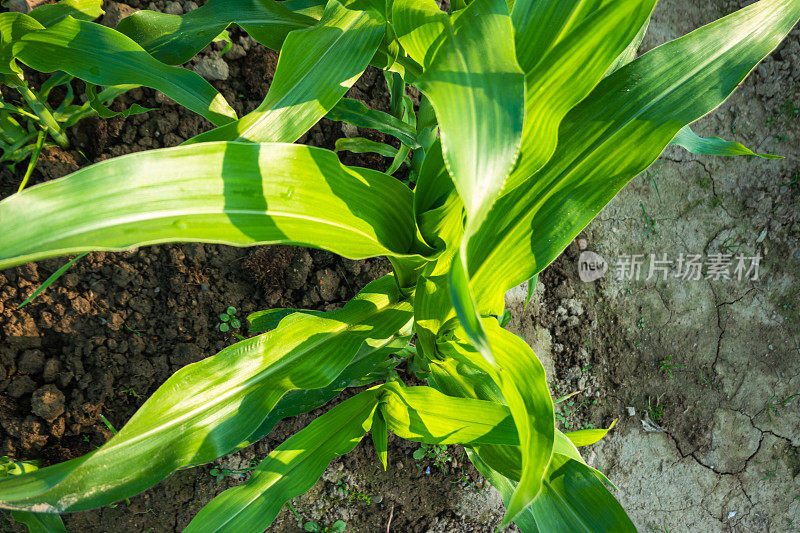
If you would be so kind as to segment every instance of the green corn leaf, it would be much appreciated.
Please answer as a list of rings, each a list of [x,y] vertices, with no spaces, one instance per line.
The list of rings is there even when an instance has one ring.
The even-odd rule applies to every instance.
[[[478,234],[470,241],[468,264],[475,296],[482,309],[501,306],[504,292],[536,274],[554,259],[628,181],[651,164],[682,127],[693,122],[722,103],[760,60],[776,47],[800,17],[800,3],[795,0],[763,0],[645,54],[606,78],[562,120],[556,152],[549,162],[530,180],[498,201]]]
[[[756,153],[739,142],[728,141],[718,137],[710,137],[704,138],[697,135],[689,126],[685,126],[676,135],[670,144],[682,147],[693,154],[704,155],[735,156],[754,156],[767,159],[781,159],[782,156],[770,154],[762,154]]]
[[[437,139],[427,152],[419,173],[414,193],[414,210],[416,222],[422,238],[428,245],[437,250],[447,250],[452,253],[458,250],[463,232],[463,205],[444,164],[440,143]],[[445,273],[447,269],[439,268]]]
[[[12,87],[20,83],[13,77],[22,77],[22,70],[14,60],[14,54],[13,47],[15,43],[27,34],[45,29],[43,25],[30,16],[15,12],[8,12],[4,13],[0,13],[0,73],[13,75],[3,80],[8,83],[10,77]]]
[[[470,460],[481,475],[493,485],[498,491],[503,499],[505,505],[507,506],[516,488],[516,483],[499,473],[493,469],[481,459],[480,455],[473,450],[467,448],[467,453]],[[532,508],[528,506],[514,518],[514,522],[518,527],[522,533],[539,533],[540,530],[536,523]]]
[[[444,159],[469,216],[467,234],[472,234],[470,227],[477,228],[502,188],[518,154],[524,119],[524,76],[516,60],[511,22],[505,0],[475,0],[446,26],[444,38],[430,59],[426,58],[425,70],[418,84],[432,104],[439,122]]]
[[[202,509],[183,532],[195,533],[262,531],[270,525],[286,502],[310,489],[332,460],[351,451],[370,429],[381,389],[371,389],[343,402],[313,421],[305,428],[279,446],[254,470],[251,478],[243,485],[229,489],[218,496]]]
[[[536,287],[538,282],[538,274],[537,274],[527,281],[527,290],[524,307],[523,308],[524,312],[526,310],[535,292]]]
[[[385,172],[390,175],[394,174],[406,160],[411,150],[411,148],[405,145],[401,145],[394,156],[393,160],[390,165]]]
[[[524,533],[559,531],[597,533],[636,532],[635,528],[622,507],[589,467],[564,455],[555,453],[549,465],[543,483],[542,494],[516,518],[515,522]],[[509,501],[516,488],[516,483],[495,471],[475,453],[468,450],[469,457],[478,471],[498,489],[505,502]]]
[[[580,23],[574,24],[530,69],[526,69],[525,86],[525,120],[519,159],[504,189],[510,190],[522,183],[545,164],[556,149],[559,125],[564,116],[593,89],[604,76],[609,67],[635,37],[642,25],[649,19],[657,0],[630,0],[623,2],[611,2],[584,17]]]
[[[30,533],[68,533],[60,516],[56,514],[37,513],[25,511],[12,511],[10,514],[12,519],[19,523],[24,524]],[[16,462],[10,460],[6,455],[0,458],[0,479],[9,476],[16,476],[35,471],[40,467],[38,461]]]
[[[452,359],[444,359],[431,364],[431,385],[449,395],[476,398],[503,403],[505,401],[499,388],[487,375],[462,362]],[[471,460],[482,474],[500,491],[507,505],[518,484],[521,474],[521,465],[522,455],[518,446],[479,445],[467,450]],[[585,461],[567,436],[556,429],[553,445],[553,456],[567,457],[585,465]],[[533,513],[534,507],[528,506],[513,519],[522,531],[537,532]],[[596,515],[591,509],[581,504],[586,520],[597,522],[601,514]],[[598,471],[586,466],[599,479],[613,487],[604,475]],[[613,501],[612,497],[601,483],[596,490],[607,498]],[[543,490],[535,501],[545,496],[549,474],[545,474]],[[617,522],[624,525],[628,522],[623,512],[616,518]],[[613,508],[620,512],[619,505],[614,501]],[[547,468],[550,473],[552,462]],[[611,528],[605,531],[615,530]]]
[[[433,359],[437,353],[436,341],[444,325],[455,318],[455,312],[452,305],[449,291],[447,271],[442,272],[442,267],[447,268],[448,263],[441,260],[428,264],[418,278],[414,294],[414,312],[415,316],[414,329],[417,336],[416,347],[429,358]]]
[[[520,65],[526,73],[530,72],[533,68],[565,40],[573,38],[587,19],[594,16],[611,2],[607,0],[563,0],[556,2],[544,2],[537,0],[520,0],[514,2],[511,14],[514,27],[517,56]],[[595,31],[607,31],[607,29],[597,27]]]
[[[87,252],[83,252],[72,259],[58,269],[50,276],[16,308],[20,309],[29,303],[48,288],[53,283],[59,279],[73,264],[89,253]]]
[[[304,15],[311,18],[316,22],[322,17],[326,3],[326,0],[283,0],[278,2],[280,5],[289,9],[292,13]],[[243,25],[247,23],[242,22],[238,25]]]
[[[408,42],[410,48],[417,48],[415,60],[424,52],[424,73],[418,81],[421,89],[430,100],[439,121],[444,161],[464,204],[468,217],[465,235],[471,235],[480,224],[501,190],[518,154],[524,118],[524,76],[516,60],[511,22],[505,0],[475,0],[456,17],[443,19],[434,13],[430,2],[407,2],[393,5],[395,23],[401,43]],[[454,307],[473,343],[489,361],[493,360],[469,286],[470,272],[458,257],[450,267],[450,284]],[[443,35],[430,39],[444,21]],[[400,20],[409,20],[401,26]]]
[[[606,76],[610,75],[617,70],[634,60],[649,27],[650,19],[648,18],[643,24],[639,30],[639,31],[626,48],[617,58],[607,71]]]
[[[594,444],[604,438],[609,431],[615,426],[617,420],[614,420],[608,429],[587,429],[568,432],[565,434],[574,445],[579,447]]]
[[[560,454],[554,454],[545,477],[542,494],[531,507],[538,526],[543,531],[568,531],[592,533],[605,532],[635,532],[636,528],[619,503],[588,466]]]
[[[386,422],[379,410],[374,415],[371,434],[374,447],[379,460],[385,472],[387,468],[388,460],[388,430]]]
[[[355,137],[351,138],[341,138],[336,140],[335,145],[335,151],[349,151],[355,153],[376,153],[385,157],[394,157],[398,154],[398,149],[390,145],[361,137]]]
[[[42,5],[32,10],[28,15],[40,23],[43,27],[49,27],[63,19],[70,16],[76,19],[91,21],[99,17],[104,14],[102,7],[102,0],[62,0],[54,4]]]
[[[433,0],[395,0],[392,4],[392,24],[398,40],[411,58],[421,65],[428,65],[433,55],[444,38],[446,29],[450,23],[447,16]]]
[[[252,112],[235,122],[199,135],[186,142],[194,143],[218,140],[245,140],[253,142],[294,142],[331,110],[362,73],[375,53],[384,36],[385,25],[370,12],[348,9],[336,0],[329,0],[322,19],[312,27],[291,32],[283,44],[273,80],[265,100]]]
[[[330,384],[325,387],[313,389],[298,389],[287,392],[276,405],[259,427],[244,441],[236,448],[243,448],[267,436],[274,427],[280,420],[311,411],[324,405],[337,396],[347,387],[368,385],[373,382],[368,376],[388,360],[391,355],[408,346],[409,337],[405,335],[400,335],[375,342],[370,340],[364,342],[349,365]]]
[[[27,526],[29,533],[68,533],[60,516],[53,514],[36,513],[21,511],[11,511],[11,518],[18,522]]]
[[[589,466],[581,455],[574,442],[565,434],[557,429],[555,436],[553,452],[554,456],[558,454],[565,456],[582,464],[591,470],[597,478],[616,491],[616,486],[600,471]],[[593,435],[600,440],[601,436]],[[592,437],[587,436],[587,440]]]
[[[381,406],[380,408],[389,430],[401,438],[429,444],[491,444],[514,445],[520,443],[513,420],[507,407],[497,403],[475,399],[447,396],[430,387],[404,387],[396,382],[389,382],[382,387]]]
[[[327,113],[326,118],[331,120],[345,122],[355,126],[374,129],[388,135],[393,136],[409,147],[416,148],[420,146],[416,139],[417,134],[415,129],[403,121],[387,113],[369,108],[360,101],[348,98],[343,98]]]
[[[544,2],[536,0],[516,0],[513,5],[511,15],[515,33],[516,52],[519,64],[527,74],[543,57],[565,37],[569,34],[569,26],[580,20],[582,13],[599,8],[603,4],[602,0],[563,0],[556,2]]]
[[[157,89],[183,106],[203,116],[216,125],[227,124],[236,118],[236,114],[217,90],[196,73],[182,68],[168,66],[154,59],[128,37],[114,30],[94,23],[66,17],[49,28],[30,31],[13,40],[11,51],[17,60],[40,72],[63,71],[90,83],[107,86],[114,85],[135,84]],[[34,19],[18,13],[2,13],[0,17],[0,32],[6,33],[10,21],[17,19]]]
[[[267,332],[277,327],[281,320],[290,315],[297,312],[309,314],[315,316],[321,316],[326,313],[322,311],[294,309],[292,308],[276,308],[262,311],[258,311],[248,315],[247,319],[250,324],[248,331],[252,334]]]
[[[86,94],[91,108],[102,118],[111,118],[117,116],[121,116],[126,117],[138,114],[142,114],[154,110],[154,108],[146,108],[135,103],[125,110],[117,112],[110,109],[101,101],[96,92],[96,86],[86,82]]]
[[[116,29],[127,35],[159,61],[172,65],[180,65],[190,60],[233,23],[237,23],[258,42],[274,50],[279,50],[285,38],[291,31],[308,27],[317,22],[313,18],[290,9],[287,2],[277,2],[273,0],[211,0],[204,5],[181,16],[165,14],[147,10],[139,11],[121,20]]]
[[[468,275],[460,252],[452,261],[448,279],[448,286],[452,304],[459,321],[471,343],[491,365],[497,364],[492,349],[472,292]]]
[[[86,167],[64,178],[43,183],[0,201],[0,224],[4,229],[4,237],[0,243],[0,268],[53,256],[96,250],[121,250],[141,245],[168,242],[214,242],[241,246],[268,243],[292,243],[323,248],[355,259],[378,255],[406,255],[413,245],[412,193],[400,182],[377,171],[343,166],[333,152],[313,147],[285,144],[206,143],[127,155]]]
[[[483,326],[487,334],[497,366],[489,364],[466,345],[450,341],[439,345],[441,353],[461,360],[484,372],[494,381],[511,411],[519,436],[521,455],[521,473],[520,482],[507,508],[503,523],[507,524],[535,499],[541,489],[542,477],[551,457],[555,432],[555,418],[553,404],[548,388],[543,366],[531,349],[521,338],[501,328],[496,319],[484,319]]]
[[[214,356],[186,366],[171,377],[155,392],[114,437],[96,451],[76,459],[24,475],[0,480],[0,508],[28,511],[59,512],[77,511],[102,506],[135,494],[155,484],[177,468],[207,462],[232,451],[259,427],[269,412],[287,390],[325,387],[349,365],[364,342],[371,339],[378,344],[406,327],[412,316],[410,303],[401,300],[393,276],[387,276],[370,284],[341,310],[322,317],[298,314],[285,319],[277,329],[233,345]]]

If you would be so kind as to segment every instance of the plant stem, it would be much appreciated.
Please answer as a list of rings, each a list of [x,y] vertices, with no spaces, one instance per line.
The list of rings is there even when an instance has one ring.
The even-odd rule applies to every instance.
[[[31,154],[29,162],[24,176],[17,191],[20,192],[24,189],[34,169],[40,155],[45,139],[45,131],[40,129],[33,152]]]
[[[60,147],[65,148],[69,146],[68,140],[61,128],[58,122],[47,107],[27,85],[21,77],[16,78],[18,79],[13,79],[9,84],[13,85],[25,100],[47,129],[50,134]],[[7,82],[13,76],[6,76]]]

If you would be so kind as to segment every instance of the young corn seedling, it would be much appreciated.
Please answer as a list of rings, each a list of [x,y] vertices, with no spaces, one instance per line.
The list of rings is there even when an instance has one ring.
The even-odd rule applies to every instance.
[[[780,43],[800,17],[800,0],[763,0],[635,58],[656,0],[515,0],[453,0],[448,14],[432,0],[284,0],[212,0],[183,16],[141,11],[123,19],[115,30],[66,15],[53,23],[17,13],[0,13],[3,70],[15,73],[19,63],[42,72],[60,71],[106,89],[129,85],[153,87],[217,126],[179,146],[114,158],[25,190],[0,202],[0,269],[59,255],[172,242],[208,242],[242,246],[283,243],[321,248],[349,258],[388,257],[394,273],[369,284],[341,310],[323,313],[291,312],[269,327],[250,327],[256,335],[178,371],[153,394],[111,440],[86,457],[0,480],[0,508],[41,513],[65,513],[103,506],[146,490],[179,468],[207,463],[265,437],[279,419],[316,409],[350,385],[373,385],[326,412],[277,448],[253,470],[248,481],[221,494],[198,513],[186,532],[263,531],[286,503],[314,484],[334,457],[350,452],[369,431],[380,461],[386,468],[388,432],[430,446],[463,445],[477,470],[501,492],[507,507],[503,525],[514,521],[522,531],[635,531],[632,522],[607,487],[605,475],[587,465],[578,449],[602,438],[607,430],[558,431],[542,363],[523,340],[499,326],[506,290],[532,279],[562,251],[631,178],[648,168],[670,142],[701,154],[758,155],[738,143],[696,136],[687,126],[720,105],[755,66]],[[232,23],[281,54],[269,92],[256,110],[240,118],[216,90],[192,72],[174,66],[187,62]],[[387,172],[342,165],[335,152],[293,143],[323,117],[395,136],[401,148],[382,148],[360,141],[341,141],[339,149],[375,150],[395,158]],[[387,113],[342,96],[369,64],[386,72],[392,99]],[[393,354],[408,347],[412,337],[429,386],[408,387],[392,378]],[[402,163],[408,165],[414,189],[389,175]],[[408,84],[422,91],[418,107],[406,94]],[[274,323],[275,313],[258,315]]]
[[[112,117],[121,114],[125,116],[150,111],[136,104],[123,112],[113,112],[105,106],[133,86],[110,87],[98,94],[95,86],[87,82],[85,86],[86,103],[79,105],[73,104],[75,95],[71,82],[75,77],[59,70],[47,78],[38,90],[32,90],[20,66],[6,58],[0,68],[3,83],[19,95],[16,101],[7,101],[0,96],[0,162],[4,163],[13,171],[16,164],[28,159],[27,168],[17,190],[23,190],[31,176],[43,148],[54,146],[66,148],[70,145],[65,130],[82,119],[91,116]],[[42,6],[31,11],[29,15],[7,14],[0,24],[0,47],[6,50],[5,55],[9,56],[18,36],[29,28],[51,26],[68,17],[76,20],[89,21],[103,14],[100,2],[90,1],[78,2],[66,1],[58,4]],[[53,109],[47,102],[51,92],[61,86],[65,93],[57,108]]]

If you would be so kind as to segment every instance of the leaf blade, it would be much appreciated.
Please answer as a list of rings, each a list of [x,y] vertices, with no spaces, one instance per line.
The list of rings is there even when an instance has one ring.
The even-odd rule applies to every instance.
[[[182,68],[168,66],[154,59],[130,38],[116,31],[94,23],[66,17],[49,28],[29,32],[14,41],[12,47],[14,56],[23,63],[36,70],[43,72],[63,71],[93,84],[106,86],[131,84],[147,86],[160,91],[185,107],[203,116],[214,124],[221,125],[235,120],[236,114],[220,93],[196,73]]]
[[[0,201],[0,224],[9,231],[0,244],[0,268],[53,256],[95,250],[123,250],[134,246],[177,241],[213,242],[242,246],[264,243],[291,243],[324,248],[353,259],[376,255],[407,255],[414,240],[412,193],[398,181],[380,172],[343,166],[334,153],[323,149],[287,144],[205,143],[128,155],[87,167],[65,177],[30,188]],[[58,234],[47,230],[54,223],[63,229]],[[91,213],[85,212],[87,203],[93,206]],[[30,225],[29,220],[48,221]]]

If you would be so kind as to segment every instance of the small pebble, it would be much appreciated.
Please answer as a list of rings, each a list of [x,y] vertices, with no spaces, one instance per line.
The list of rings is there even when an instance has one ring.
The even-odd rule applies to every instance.
[[[629,416],[635,416],[636,412],[635,407],[631,406],[627,406],[626,408]]]
[[[737,515],[737,511],[730,511],[727,516],[727,519],[730,519],[736,516]]]
[[[584,238],[579,238],[576,240],[579,250],[582,251],[586,250],[588,247],[588,241]]]

